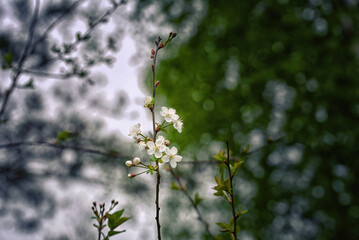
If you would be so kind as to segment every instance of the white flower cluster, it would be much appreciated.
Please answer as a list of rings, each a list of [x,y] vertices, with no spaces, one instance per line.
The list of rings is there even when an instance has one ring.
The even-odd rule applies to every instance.
[[[167,122],[173,123],[173,126],[180,134],[182,131],[183,122],[180,119],[178,115],[176,114],[176,110],[172,108],[169,109],[165,107],[162,107],[162,109],[160,113],[165,119],[166,123]]]
[[[176,167],[178,162],[182,160],[181,156],[177,155],[178,151],[176,147],[169,148],[170,142],[160,135],[154,141],[150,138],[143,135],[141,129],[141,124],[137,123],[130,128],[128,135],[136,140],[141,150],[147,150],[148,155],[153,156],[161,162],[168,162],[172,168]],[[183,122],[180,117],[176,113],[176,109],[163,107],[161,109],[160,115],[163,116],[165,121],[161,124],[157,124],[159,130],[160,130],[171,125],[166,125],[165,122],[172,123],[173,127],[180,133],[182,132]],[[132,161],[128,161],[124,164],[129,167],[136,166],[141,163],[142,165],[140,158],[136,158]],[[144,100],[145,105],[144,106],[152,110],[154,100],[149,96]]]

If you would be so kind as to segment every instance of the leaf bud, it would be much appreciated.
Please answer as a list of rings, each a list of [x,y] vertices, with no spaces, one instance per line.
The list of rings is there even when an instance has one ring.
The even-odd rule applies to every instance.
[[[159,84],[161,82],[157,81],[155,85],[157,88]]]
[[[153,55],[155,54],[155,50],[153,48],[151,51],[152,56]]]

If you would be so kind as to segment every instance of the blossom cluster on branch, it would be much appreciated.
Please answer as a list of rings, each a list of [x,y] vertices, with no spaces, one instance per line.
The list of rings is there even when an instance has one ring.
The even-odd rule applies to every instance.
[[[158,135],[156,140],[154,140],[150,137],[143,134],[141,128],[141,124],[137,123],[130,128],[128,136],[132,137],[136,142],[141,150],[146,150],[147,154],[151,157],[151,161],[155,162],[157,160],[161,163],[169,163],[172,168],[176,167],[178,162],[182,161],[182,156],[178,155],[178,149],[174,146],[170,147],[170,141],[162,135]],[[164,119],[162,123],[156,123],[156,133],[161,131],[166,132],[166,128],[170,127],[172,125],[180,134],[182,131],[183,121],[173,108],[162,107],[160,113],[160,114]],[[125,164],[128,167],[139,167],[147,170],[137,174],[130,173],[127,177],[132,178],[143,173],[150,173],[152,174],[155,169],[151,164],[147,165],[141,162],[140,158],[136,157],[131,161],[126,161]],[[154,100],[151,96],[146,97],[144,102],[144,106],[152,111],[154,104]]]

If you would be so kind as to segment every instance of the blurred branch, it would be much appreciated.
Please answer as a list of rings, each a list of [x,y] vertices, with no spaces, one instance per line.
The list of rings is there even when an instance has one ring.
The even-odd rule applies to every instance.
[[[87,30],[83,33],[80,35],[85,36],[90,36],[91,34],[100,23],[102,23],[106,22],[108,16],[109,16],[114,12],[122,5],[126,4],[128,2],[123,0],[117,4],[113,5],[113,7],[105,12],[104,14],[89,26]],[[77,38],[76,40],[69,44],[68,43],[68,48],[71,49],[73,49],[81,43],[85,39]],[[63,58],[63,54],[59,54],[59,56],[54,57],[48,60],[47,64],[53,63]],[[36,69],[40,66],[37,64],[32,66],[31,66],[27,69],[30,70]]]
[[[0,149],[9,148],[14,148],[24,146],[43,146],[60,149],[69,149],[74,150],[79,152],[83,152],[93,154],[100,155],[113,158],[128,159],[129,159],[129,157],[120,155],[120,153],[114,152],[107,152],[94,149],[77,146],[75,146],[67,144],[63,144],[55,142],[53,143],[45,141],[17,141],[19,142],[15,142],[4,144],[0,144]]]
[[[23,52],[18,62],[17,67],[13,70],[11,78],[11,86],[6,90],[3,102],[2,103],[0,111],[0,119],[1,119],[5,111],[10,97],[16,87],[17,83],[17,81],[21,73],[21,69],[26,59],[29,55],[34,33],[38,18],[40,0],[36,0],[35,4],[34,13],[28,32],[28,38]]]
[[[84,1],[85,0],[79,0],[70,5],[70,7],[65,10],[59,17],[52,22],[44,32],[41,37],[34,42],[30,50],[30,54],[32,54],[35,49],[37,45],[46,39],[53,28],[63,20],[64,20],[66,16],[75,10],[80,4],[80,3]]]
[[[174,172],[173,168],[169,166],[168,168],[172,176],[175,178],[178,185],[181,191],[185,194],[187,198],[191,203],[191,204],[195,210],[201,223],[203,224],[207,232],[213,240],[215,238],[210,231],[209,228],[208,224],[204,219],[200,211],[199,210],[197,205],[188,192],[186,187],[184,185],[181,180],[181,177]]]
[[[260,151],[264,149],[266,147],[277,142],[282,139],[285,135],[286,134],[284,134],[279,137],[275,139],[273,139],[269,137],[267,140],[267,144],[264,145],[258,148],[248,151],[248,149],[243,149],[241,153],[242,156],[247,156]],[[196,161],[184,161],[180,163],[182,164],[218,164],[218,161],[216,160],[198,160]],[[240,157],[234,157],[230,160],[236,162],[240,161]]]
[[[35,76],[51,78],[58,79],[66,79],[70,78],[70,77],[75,74],[62,74],[47,72],[42,72],[33,70],[23,69],[22,72],[31,75],[35,75]]]

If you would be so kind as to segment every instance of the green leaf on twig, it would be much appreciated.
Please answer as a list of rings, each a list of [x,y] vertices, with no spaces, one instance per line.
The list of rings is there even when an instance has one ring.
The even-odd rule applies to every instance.
[[[195,206],[199,205],[202,201],[203,199],[199,197],[199,195],[200,194],[196,193],[194,199],[194,204]]]
[[[67,131],[63,131],[63,132],[58,133],[57,137],[57,141],[65,141],[71,139],[73,139],[75,136],[75,134],[71,132]]]
[[[108,225],[111,231],[112,231],[125,222],[131,218],[125,217],[121,217],[124,211],[124,209],[123,209],[111,214],[107,214],[106,216],[108,219]]]
[[[174,190],[181,190],[180,186],[176,184],[173,182],[171,184],[171,189]]]

